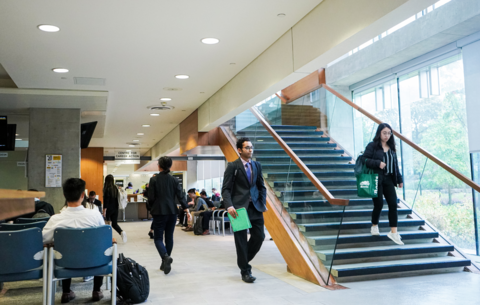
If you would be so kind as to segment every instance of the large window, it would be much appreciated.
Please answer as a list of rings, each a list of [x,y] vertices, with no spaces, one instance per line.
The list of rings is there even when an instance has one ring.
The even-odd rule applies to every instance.
[[[388,123],[395,129],[467,177],[471,177],[466,118],[466,108],[463,63],[460,54],[447,59],[398,77],[379,86],[360,92],[354,92],[354,102],[383,121]],[[457,178],[406,144],[396,140],[404,179],[404,190],[398,190],[398,194],[421,215],[436,227],[459,247],[470,253],[476,252],[472,190]],[[356,111],[355,118],[355,153],[359,152],[373,139],[377,125]]]

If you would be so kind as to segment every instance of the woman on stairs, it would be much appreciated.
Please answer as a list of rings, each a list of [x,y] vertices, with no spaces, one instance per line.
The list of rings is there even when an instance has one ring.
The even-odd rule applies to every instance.
[[[403,181],[402,176],[399,170],[396,152],[396,146],[394,137],[391,126],[385,123],[381,123],[378,127],[374,140],[368,144],[363,155],[364,156],[367,167],[373,169],[378,175],[378,197],[373,199],[374,208],[372,214],[372,221],[371,234],[375,236],[380,236],[378,224],[383,206],[383,198],[384,196],[389,208],[388,218],[391,229],[387,236],[396,244],[403,245],[401,237],[397,231],[398,216],[397,211],[397,197],[395,187],[403,188]]]

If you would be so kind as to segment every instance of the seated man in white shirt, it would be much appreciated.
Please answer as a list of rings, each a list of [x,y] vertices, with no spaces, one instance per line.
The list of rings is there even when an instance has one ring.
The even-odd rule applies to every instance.
[[[46,224],[42,232],[44,245],[54,242],[53,240],[54,230],[61,227],[68,228],[80,228],[95,227],[105,225],[104,219],[97,209],[87,209],[82,205],[85,195],[85,181],[78,178],[70,178],[65,181],[63,185],[63,192],[67,202],[68,206],[62,213],[53,215]],[[75,298],[74,292],[70,290],[71,283],[71,279],[66,279],[62,281],[63,295],[62,293],[61,303],[67,303]],[[103,298],[103,294],[100,289],[103,281],[103,276],[95,276],[92,297],[93,301],[98,301]]]

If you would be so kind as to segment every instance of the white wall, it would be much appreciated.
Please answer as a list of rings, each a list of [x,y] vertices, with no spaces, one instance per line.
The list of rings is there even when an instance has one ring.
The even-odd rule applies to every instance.
[[[471,153],[480,152],[480,139],[478,132],[480,128],[480,53],[480,40],[467,45],[462,48],[465,80],[466,107],[469,148]]]

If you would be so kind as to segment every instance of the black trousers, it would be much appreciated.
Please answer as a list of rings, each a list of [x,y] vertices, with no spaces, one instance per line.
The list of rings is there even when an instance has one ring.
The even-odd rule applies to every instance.
[[[114,230],[119,234],[121,234],[122,230],[118,224],[118,209],[114,210],[115,209],[107,209],[106,214],[107,221],[111,221],[111,225]]]
[[[153,218],[154,242],[158,252],[163,260],[166,255],[170,256],[172,252],[174,243],[174,236],[173,238],[177,218],[177,214],[173,214],[169,215],[154,215]],[[165,244],[164,241],[164,236],[165,238]]]
[[[184,210],[183,209],[179,209],[178,214],[179,224],[182,224],[183,226],[187,226],[188,219],[185,214],[186,214]]]
[[[241,271],[241,275],[246,274],[251,272],[251,265],[248,263],[253,259],[260,249],[265,238],[264,229],[264,222],[263,213],[258,211],[254,206],[253,203],[250,203],[247,211],[252,227],[250,230],[250,238],[251,239],[247,240],[247,230],[240,231],[234,232],[234,236],[237,256],[237,264]]]
[[[207,211],[200,214],[203,216],[202,221],[202,227],[204,231],[209,229],[209,222],[211,219],[213,212],[214,211]]]
[[[100,291],[103,281],[103,276],[94,276],[93,287],[93,291]],[[66,279],[62,280],[62,287],[63,293],[67,293],[70,292],[71,282],[71,277],[70,279]]]
[[[374,204],[374,208],[372,214],[372,224],[378,225],[380,217],[384,202],[383,198],[384,196],[389,208],[388,218],[390,227],[397,227],[398,222],[397,205],[397,197],[392,175],[387,175],[379,174],[378,187],[378,197],[372,199]]]

